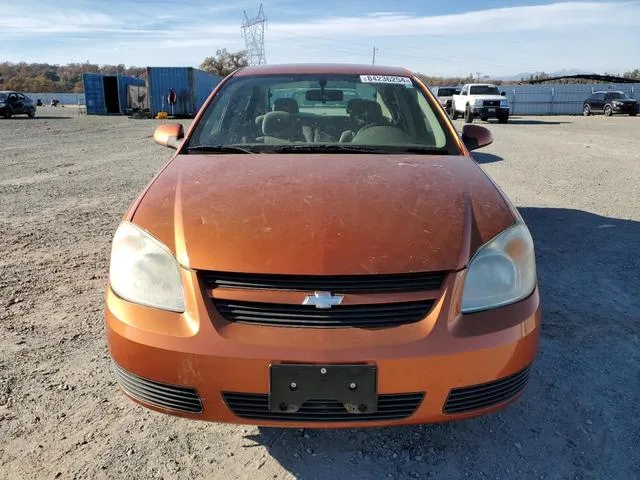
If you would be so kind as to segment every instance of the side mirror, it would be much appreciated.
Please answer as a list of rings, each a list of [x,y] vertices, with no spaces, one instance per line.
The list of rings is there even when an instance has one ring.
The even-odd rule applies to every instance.
[[[506,92],[502,91],[501,94],[501,96],[506,96]]]
[[[469,151],[472,151],[489,145],[493,143],[492,133],[487,128],[477,125],[467,124],[463,127],[462,136],[463,142]]]
[[[180,146],[181,141],[184,136],[184,130],[183,125],[178,123],[179,124],[165,124],[157,127],[154,133],[154,138],[155,142],[163,146],[176,149]]]

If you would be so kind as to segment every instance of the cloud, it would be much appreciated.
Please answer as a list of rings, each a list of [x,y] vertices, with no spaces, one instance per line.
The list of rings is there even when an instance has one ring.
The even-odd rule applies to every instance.
[[[618,3],[600,2],[577,2],[555,3],[544,5],[507,7],[473,11],[455,14],[432,16],[415,16],[394,12],[378,12],[367,16],[351,17],[333,17],[311,22],[271,23],[269,30],[270,36],[281,37],[298,37],[324,35],[359,36],[404,36],[421,35],[425,36],[442,35],[460,35],[514,31],[553,30],[580,27],[615,25],[635,26],[640,24],[640,1]]]

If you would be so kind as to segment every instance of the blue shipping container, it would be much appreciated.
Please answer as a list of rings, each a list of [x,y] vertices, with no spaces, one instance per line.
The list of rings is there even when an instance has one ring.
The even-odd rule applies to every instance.
[[[155,117],[158,112],[164,111],[171,115],[182,117],[191,117],[195,116],[213,90],[221,82],[221,77],[190,67],[147,67],[147,80],[150,114]],[[176,93],[176,103],[171,107],[167,101],[172,88]]]
[[[145,80],[138,78],[129,76],[117,75],[106,75],[90,73],[84,73],[83,78],[85,97],[85,102],[88,114],[104,115],[109,114],[125,114],[127,110],[127,85],[136,85],[141,86],[145,85]]]
[[[83,76],[86,109],[88,114],[103,115],[107,113],[104,98],[103,76],[100,74],[85,73]]]

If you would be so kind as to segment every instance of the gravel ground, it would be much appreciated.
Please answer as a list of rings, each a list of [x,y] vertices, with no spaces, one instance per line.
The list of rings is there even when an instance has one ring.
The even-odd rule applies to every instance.
[[[639,118],[526,117],[504,125],[490,124],[496,142],[476,158],[518,206],[536,241],[543,306],[543,328],[541,351],[524,398],[501,413],[459,423],[400,428],[335,431],[279,430],[188,421],[146,411],[127,400],[118,390],[111,373],[103,333],[103,295],[111,236],[127,206],[172,153],[152,143],[151,136],[157,121],[109,117],[80,117],[71,109],[42,108],[39,119],[0,120],[0,430],[0,478],[236,478],[268,479],[494,478],[623,479],[640,478],[640,338],[640,181]]]

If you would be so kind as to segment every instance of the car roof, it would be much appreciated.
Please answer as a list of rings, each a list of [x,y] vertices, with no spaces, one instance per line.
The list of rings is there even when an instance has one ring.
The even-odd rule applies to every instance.
[[[15,93],[19,93],[21,92],[13,91],[5,90],[7,91],[0,91],[0,93],[6,94]]]
[[[234,74],[237,76],[249,76],[287,74],[342,74],[408,76],[413,76],[412,72],[404,68],[396,67],[389,67],[376,65],[340,64],[272,64],[268,65],[262,65],[245,67]]]
[[[613,91],[615,90],[601,91],[603,90],[599,91],[593,92],[593,94],[605,93],[620,93],[624,94],[625,92],[617,90]]]

